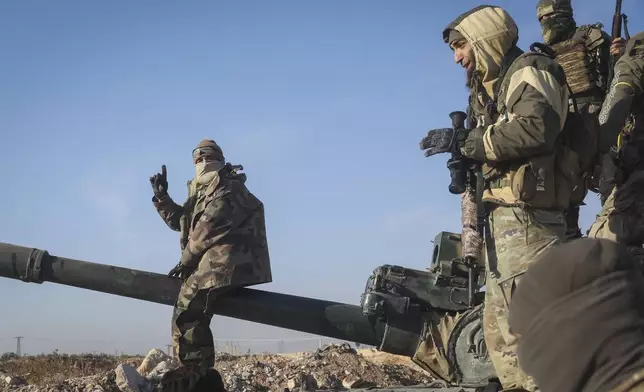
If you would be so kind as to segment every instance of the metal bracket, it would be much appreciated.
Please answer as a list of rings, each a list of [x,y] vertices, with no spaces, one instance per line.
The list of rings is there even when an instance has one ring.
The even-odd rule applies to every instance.
[[[28,282],[41,284],[43,283],[42,276],[42,262],[45,257],[49,257],[48,252],[43,250],[33,248],[29,255],[24,273],[24,275],[20,276],[20,280],[24,282]]]

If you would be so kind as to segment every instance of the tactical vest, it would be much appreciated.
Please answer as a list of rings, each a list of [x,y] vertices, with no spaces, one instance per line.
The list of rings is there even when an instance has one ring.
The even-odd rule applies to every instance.
[[[508,206],[530,206],[535,208],[556,209],[563,210],[569,208],[571,203],[581,203],[585,195],[585,187],[581,186],[583,182],[579,168],[579,156],[561,141],[566,132],[572,126],[567,122],[558,139],[555,151],[549,154],[524,159],[503,162],[485,163],[481,166],[486,184],[486,189],[483,196],[483,201]],[[517,64],[521,63],[520,59],[530,56],[548,56],[544,54],[533,52],[526,52],[517,57],[506,69],[502,70],[495,100],[487,103],[480,100],[482,92],[470,97],[470,104],[474,106],[472,110],[477,114],[478,126],[486,127],[498,121],[508,121],[507,109],[505,105],[506,95],[512,75],[517,69]],[[482,111],[483,107],[489,110],[487,114]]]
[[[563,69],[567,79],[568,84],[574,96],[586,93],[596,93],[600,99],[606,90],[607,83],[599,71],[599,63],[601,59],[598,52],[600,46],[604,43],[604,39],[600,25],[585,25],[576,29],[573,37],[565,41],[550,46],[556,54],[555,60],[560,64]]]

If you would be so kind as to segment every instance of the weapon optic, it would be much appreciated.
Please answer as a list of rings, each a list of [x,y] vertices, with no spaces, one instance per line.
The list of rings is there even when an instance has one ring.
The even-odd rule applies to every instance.
[[[450,173],[451,180],[448,191],[453,194],[461,194],[462,244],[463,252],[462,259],[468,269],[468,306],[473,306],[475,293],[474,281],[476,275],[480,273],[483,267],[482,252],[483,235],[487,224],[487,219],[482,202],[483,187],[484,183],[480,163],[462,155],[457,140],[459,133],[465,129],[465,122],[468,117],[466,113],[461,111],[455,111],[449,114],[452,124],[451,156],[447,163],[447,167]],[[472,129],[472,117],[467,129]]]

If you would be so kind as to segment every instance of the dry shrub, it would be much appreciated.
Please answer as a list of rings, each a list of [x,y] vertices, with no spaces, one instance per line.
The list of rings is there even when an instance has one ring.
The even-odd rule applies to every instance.
[[[143,358],[135,357],[118,357],[106,354],[81,354],[75,355],[52,353],[54,354],[44,354],[33,356],[16,357],[8,359],[0,360],[0,371],[13,375],[23,376],[30,384],[41,384],[58,383],[66,379],[80,377],[84,377],[106,372],[113,369],[120,363],[129,363],[134,366],[138,366]]]

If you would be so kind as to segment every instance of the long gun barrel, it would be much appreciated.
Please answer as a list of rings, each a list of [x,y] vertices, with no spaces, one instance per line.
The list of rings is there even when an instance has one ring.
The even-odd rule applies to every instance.
[[[611,37],[613,40],[621,36],[622,18],[621,8],[622,6],[622,0],[616,0],[616,5],[612,23]]]
[[[219,299],[213,309],[215,314],[364,344],[379,346],[384,336],[386,323],[371,320],[362,313],[361,307],[354,305],[246,288],[240,288]],[[167,305],[174,305],[182,281],[156,273],[54,256],[43,250],[4,243],[0,243],[0,277],[16,279],[26,282],[38,283],[49,282]],[[413,332],[405,335],[410,338],[392,350],[404,355],[411,355],[417,344],[419,329],[414,340]]]
[[[429,271],[408,269],[398,266],[385,265],[378,267],[368,279],[359,306],[248,288],[238,288],[217,300],[212,309],[214,314],[373,346],[384,352],[406,356],[429,371],[425,362],[415,359],[419,349],[424,346],[428,328],[448,312],[452,315],[458,313],[462,315],[455,330],[451,335],[448,353],[451,368],[458,373],[448,381],[459,385],[477,387],[496,377],[490,361],[483,353],[484,345],[477,308],[468,304],[467,273],[460,259],[460,236],[452,233],[441,232],[436,238],[434,254]],[[4,243],[0,243],[0,276],[38,284],[49,282],[161,304],[173,305],[180,289],[181,281],[156,273],[54,256],[44,250]],[[475,306],[483,301],[479,297]],[[477,287],[483,283],[478,279]]]
[[[618,38],[622,36],[622,23],[624,23],[624,27],[626,31],[626,38],[629,39],[630,37],[626,24],[627,16],[621,12],[622,4],[622,0],[616,0],[616,4],[612,22],[611,35],[611,42]],[[614,55],[610,55],[610,64],[608,72],[608,82],[611,83],[614,75],[614,68],[618,58]]]

